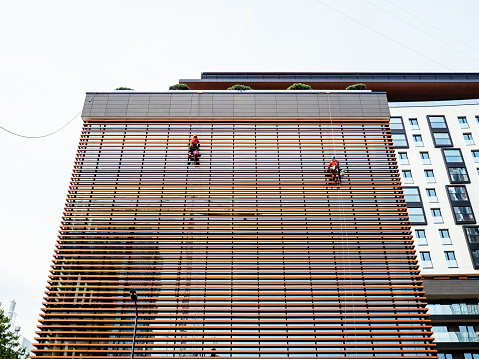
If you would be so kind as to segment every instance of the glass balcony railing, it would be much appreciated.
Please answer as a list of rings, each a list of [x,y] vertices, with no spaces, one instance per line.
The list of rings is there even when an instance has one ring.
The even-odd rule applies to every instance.
[[[454,305],[430,304],[429,305],[429,314],[432,315],[479,315],[479,305],[468,305],[464,304]]]
[[[436,342],[479,342],[479,332],[435,332],[433,336],[434,337]]]

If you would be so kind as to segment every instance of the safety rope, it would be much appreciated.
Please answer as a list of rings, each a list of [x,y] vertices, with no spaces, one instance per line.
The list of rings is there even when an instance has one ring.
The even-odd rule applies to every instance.
[[[351,294],[350,297],[352,304],[352,308],[353,322],[356,328],[356,318],[355,305],[353,291],[353,282],[351,277],[352,273],[351,268],[351,258],[349,240],[345,238],[344,232],[346,231],[346,237],[347,235],[347,227],[344,222],[346,217],[344,212],[343,203],[343,197],[341,187],[341,177],[340,171],[340,167],[338,165],[337,179],[338,183],[337,190],[337,194],[339,198],[338,206],[340,217],[340,227],[341,237],[342,255],[343,263],[347,262],[346,261],[346,254],[344,250],[345,244],[346,243],[347,260],[348,270],[350,282],[350,290]],[[328,101],[329,117],[330,122],[334,156],[336,156],[336,144],[332,116],[330,100],[330,92],[326,92]],[[346,318],[347,316],[348,308],[346,300],[344,313]],[[355,333],[355,347],[357,347],[357,339]],[[345,294],[345,298],[347,298],[347,294]],[[344,355],[348,356],[348,352]]]

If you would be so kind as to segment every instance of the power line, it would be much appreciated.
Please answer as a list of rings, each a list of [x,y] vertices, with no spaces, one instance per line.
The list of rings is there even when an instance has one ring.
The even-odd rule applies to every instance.
[[[313,0],[320,4],[338,13],[359,24],[380,35],[400,45],[421,56],[449,70],[450,71],[454,71],[454,70],[441,63],[436,60],[421,53],[398,41],[379,31],[363,23],[344,13],[326,4],[319,0]]]
[[[33,139],[42,138],[50,136],[58,132],[67,126],[77,118],[81,113],[81,111],[77,114],[69,121],[64,125],[58,129],[50,133],[44,135],[38,136],[28,136],[16,133],[5,128],[1,126],[0,125],[0,129],[1,129],[13,135],[24,138]]]
[[[413,24],[388,11],[385,9],[374,3],[369,0],[363,0],[385,12],[390,15],[398,19],[403,22],[408,24],[416,29],[420,31],[451,48],[476,61],[479,62],[479,60],[473,57],[459,49],[451,45],[429,33],[420,28]]]
[[[423,22],[439,31],[455,40],[455,41],[459,42],[475,51],[479,52],[479,49],[477,49],[464,42],[461,40],[446,32],[440,28],[428,22],[414,14],[408,11],[396,4],[388,0],[384,0],[412,16],[418,19]]]

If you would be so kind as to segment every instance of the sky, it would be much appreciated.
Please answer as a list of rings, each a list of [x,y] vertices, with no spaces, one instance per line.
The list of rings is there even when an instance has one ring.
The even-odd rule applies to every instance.
[[[45,1],[24,0],[3,2],[0,11],[0,126],[26,136],[38,136],[57,130],[80,112],[87,91],[111,91],[120,86],[127,86],[139,91],[163,91],[180,80],[200,78],[202,71],[229,71],[407,72],[479,72],[479,48],[477,24],[478,0],[294,0],[245,0],[241,1],[213,0],[147,0],[125,1],[121,0]],[[39,139],[20,138],[0,129],[0,301],[6,311],[12,298],[18,303],[16,325],[22,326],[20,333],[31,340],[34,338],[58,232],[82,124],[78,116],[70,125],[54,135]]]

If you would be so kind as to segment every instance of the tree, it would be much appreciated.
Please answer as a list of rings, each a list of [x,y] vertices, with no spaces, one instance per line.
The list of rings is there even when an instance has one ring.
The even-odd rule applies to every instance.
[[[185,84],[176,84],[171,86],[170,85],[169,90],[190,90],[190,88]]]
[[[237,84],[233,85],[234,86],[228,88],[227,90],[238,90],[243,91],[248,90],[252,90],[252,88],[248,86],[239,84]]]
[[[365,84],[359,83],[357,84],[351,85],[346,88],[346,90],[365,90],[367,89]]]
[[[134,89],[127,87],[119,87],[114,90],[134,90]]]
[[[287,90],[310,90],[312,89],[310,85],[299,83],[295,83],[287,88]]]
[[[4,316],[4,311],[0,308],[0,358],[5,359],[23,359],[28,357],[27,349],[20,346],[18,342],[18,336],[13,332],[10,329],[11,326],[8,317]]]

